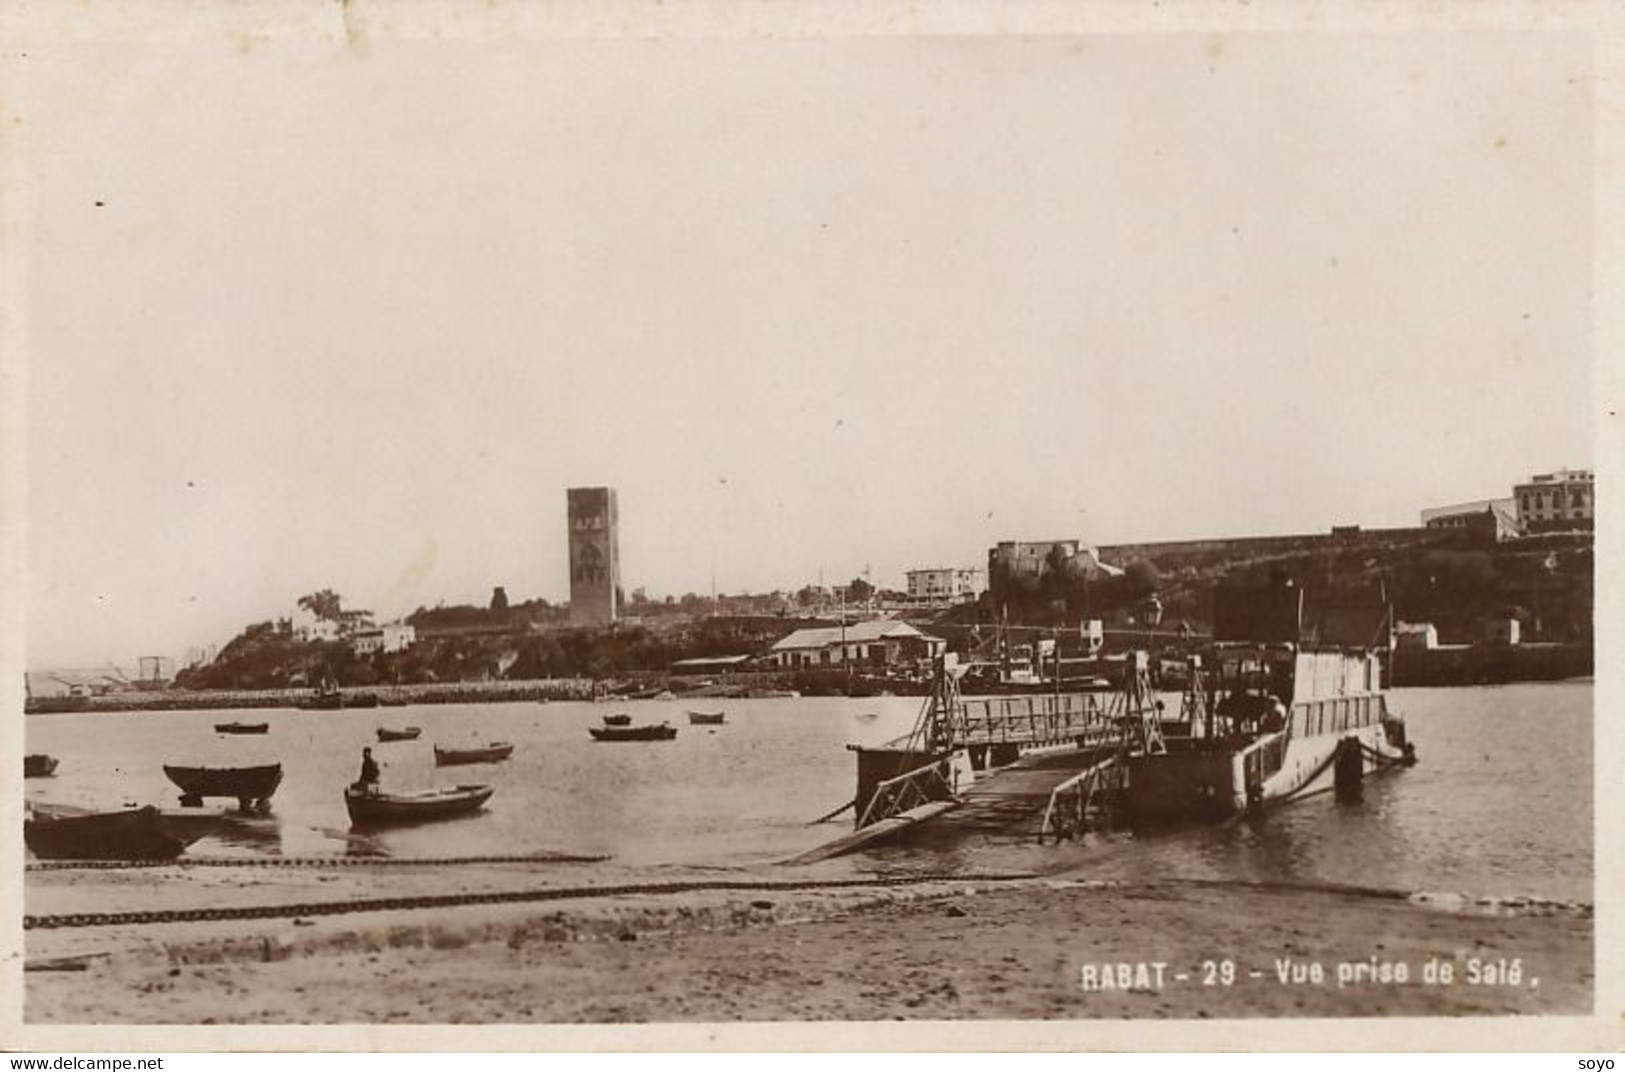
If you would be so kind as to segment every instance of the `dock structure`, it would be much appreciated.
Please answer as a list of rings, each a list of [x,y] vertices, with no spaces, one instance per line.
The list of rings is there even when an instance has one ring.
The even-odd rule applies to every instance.
[[[1104,773],[1114,758],[1130,748],[1154,753],[1162,748],[1162,704],[1151,687],[1146,654],[1132,653],[1119,688],[978,697],[961,696],[952,660],[938,665],[937,684],[910,733],[876,748],[852,747],[858,762],[854,834],[842,839],[838,851],[849,851],[931,819],[968,828],[1018,830],[1040,834],[1068,831],[1086,819],[1091,807],[1116,788],[1115,777]]]

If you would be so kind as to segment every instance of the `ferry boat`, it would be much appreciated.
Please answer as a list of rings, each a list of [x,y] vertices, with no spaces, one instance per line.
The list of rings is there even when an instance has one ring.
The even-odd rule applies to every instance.
[[[1206,677],[1205,701],[1187,723],[1165,724],[1163,732],[1127,756],[1126,807],[1136,823],[1224,819],[1332,788],[1356,793],[1365,773],[1416,761],[1402,718],[1389,711],[1382,676],[1392,617],[1387,605],[1323,610],[1316,620],[1305,621],[1303,591],[1287,584],[1264,589],[1220,589],[1215,595],[1215,642],[1203,665],[1192,668]]]

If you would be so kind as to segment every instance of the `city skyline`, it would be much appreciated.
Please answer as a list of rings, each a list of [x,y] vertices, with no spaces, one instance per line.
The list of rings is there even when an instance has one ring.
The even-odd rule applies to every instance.
[[[28,415],[29,665],[97,663],[218,642],[325,586],[389,618],[435,603],[479,602],[498,583],[516,600],[568,593],[564,488],[600,484],[618,489],[624,589],[762,591],[931,565],[978,565],[998,540],[1074,538],[1097,544],[1408,525],[1428,506],[1502,495],[1532,473],[1591,466],[1591,112],[1584,44],[1560,34],[1507,37],[1336,39],[1205,37],[529,43],[477,54],[400,45],[342,64],[316,43],[131,66],[123,90],[95,102],[32,80],[34,196],[30,253]],[[230,64],[203,99],[184,90],[209,64]]]

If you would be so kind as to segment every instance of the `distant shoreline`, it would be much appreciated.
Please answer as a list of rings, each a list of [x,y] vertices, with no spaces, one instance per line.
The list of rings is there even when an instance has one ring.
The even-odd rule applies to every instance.
[[[1487,648],[1404,654],[1395,688],[1430,687],[1470,687],[1505,684],[1580,681],[1593,677],[1590,645],[1550,645],[1545,655],[1526,648],[1532,659]],[[343,688],[346,697],[377,696],[378,706],[362,704],[344,710],[398,710],[401,706],[519,702],[587,702],[594,697],[594,683],[588,679],[542,679],[517,681],[364,686]],[[120,693],[107,696],[43,698],[28,702],[26,715],[182,710],[290,709],[316,695],[311,688],[255,690],[172,690]],[[799,687],[804,695],[847,695],[838,688],[813,686],[793,675],[761,675],[744,682],[726,680],[697,686],[679,677],[643,677],[597,682],[598,691],[611,690],[605,703],[644,700],[669,692],[672,701],[759,698]],[[873,698],[891,691],[898,695],[918,695],[921,690],[889,682],[868,680],[852,693],[852,698]]]

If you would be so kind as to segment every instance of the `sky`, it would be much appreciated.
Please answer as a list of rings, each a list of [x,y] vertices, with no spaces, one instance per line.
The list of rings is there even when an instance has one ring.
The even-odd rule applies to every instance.
[[[1592,121],[1584,40],[1559,34],[1174,35],[377,44],[260,40],[35,49],[26,86],[33,185],[27,249],[28,665],[86,665],[220,642],[324,586],[387,617],[442,603],[567,597],[565,488],[605,483],[618,489],[623,582],[655,594],[782,589],[861,574],[900,588],[906,568],[980,564],[999,539],[1081,538],[1093,544],[1414,524],[1423,507],[1509,494],[1513,481],[1591,459]]]

